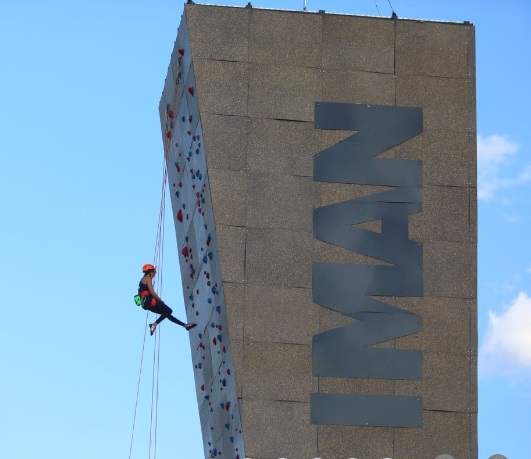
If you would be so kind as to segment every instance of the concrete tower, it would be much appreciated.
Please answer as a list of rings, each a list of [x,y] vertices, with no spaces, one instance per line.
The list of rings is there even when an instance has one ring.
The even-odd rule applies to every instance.
[[[189,335],[206,458],[434,459],[438,457],[477,458],[476,212],[476,144],[474,27],[468,23],[449,23],[190,4],[185,7],[160,104],[160,112],[188,320],[199,324]]]

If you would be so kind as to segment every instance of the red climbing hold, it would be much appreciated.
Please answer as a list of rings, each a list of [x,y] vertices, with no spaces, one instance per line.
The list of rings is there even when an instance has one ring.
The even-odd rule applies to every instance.
[[[171,139],[172,135],[171,131],[167,131],[166,133],[166,137],[169,139]]]
[[[225,405],[225,409],[228,411],[230,409],[230,405],[231,406],[229,401],[227,401]]]
[[[181,252],[184,257],[188,257],[189,251],[188,252],[188,247],[186,246],[184,246]]]
[[[188,93],[189,92],[191,96],[194,96],[194,89],[193,87],[189,87],[188,89]]]
[[[179,209],[177,213],[177,217],[178,221],[182,223],[183,221],[183,217],[181,209]]]
[[[179,50],[178,48],[178,53],[182,56],[184,55],[185,51],[184,49],[180,48]]]
[[[174,114],[173,111],[169,110],[171,111],[168,111],[168,117],[172,119],[174,118]]]

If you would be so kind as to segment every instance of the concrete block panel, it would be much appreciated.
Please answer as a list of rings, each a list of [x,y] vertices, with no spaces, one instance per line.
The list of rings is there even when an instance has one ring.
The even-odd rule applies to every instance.
[[[476,413],[477,415],[478,409],[478,359],[477,355],[472,355],[470,359],[470,403],[468,409],[471,413]]]
[[[329,330],[337,328],[356,322],[356,320],[346,315],[323,307],[319,307],[318,311],[319,317],[319,332],[323,332]]]
[[[245,253],[247,233],[246,229],[241,227],[227,226],[219,225],[217,228],[217,235],[221,265],[222,280],[225,282],[230,282],[243,283],[245,276]]]
[[[338,246],[314,239],[313,244],[313,258],[316,263],[330,263],[351,264],[374,265],[386,265],[386,262],[348,250]]]
[[[461,132],[427,131],[396,148],[396,157],[402,159],[422,159],[423,175],[423,185],[441,185],[467,187],[471,182],[471,174],[476,172],[475,154],[470,141],[471,133]]]
[[[416,396],[421,396],[424,410],[459,412],[467,412],[470,405],[471,390],[470,383],[470,369],[471,359],[470,355],[423,352],[423,375],[421,381],[412,381],[402,380],[396,381],[395,395]]]
[[[396,306],[419,315],[423,320],[423,330],[418,333],[396,339],[396,348],[413,349],[420,349],[428,352],[470,355],[471,341],[469,330],[472,324],[472,316],[475,312],[473,309],[474,303],[470,300],[455,298],[425,297],[421,298],[404,298],[398,297],[393,300]]]
[[[320,147],[320,151],[324,150],[344,140],[349,137],[358,132],[358,131],[331,130],[319,130],[321,136]]]
[[[231,342],[230,344],[234,370],[234,374],[236,383],[236,391],[238,399],[241,399],[242,395],[243,368],[244,350],[243,352],[244,340],[233,339],[231,334]]]
[[[470,459],[474,459],[478,458],[478,433],[477,431],[478,419],[477,413],[470,413],[470,424],[469,428],[470,438]]]
[[[246,209],[246,223],[249,228],[272,228],[289,229],[308,232],[312,224],[313,208],[318,205],[318,184],[309,177],[298,177],[289,175],[255,174],[247,174],[247,203],[242,208]]]
[[[468,168],[469,178],[468,182],[469,186],[475,187],[477,184],[477,137],[475,131],[468,134],[468,141],[467,156],[469,161]]]
[[[214,209],[214,217],[216,225],[235,226],[245,226],[246,208],[247,181],[242,171],[223,170],[209,169],[209,180],[212,202]]]
[[[224,282],[223,285],[223,290],[226,308],[227,310],[228,326],[231,340],[242,340],[244,335],[244,319],[245,297],[245,288],[243,284],[238,283]]]
[[[385,105],[394,105],[395,101],[395,77],[391,74],[378,73],[333,69],[327,69],[323,71],[323,101],[329,102],[352,103],[376,104]]]
[[[471,119],[476,113],[469,110],[469,97],[470,85],[465,79],[459,79],[403,75],[398,75],[396,83],[396,104],[400,106],[423,107],[424,131],[432,131],[471,132]]]
[[[322,16],[300,12],[291,12],[281,15],[274,11],[252,9],[250,17],[250,58],[251,62],[268,65],[272,63],[293,66],[320,68],[321,63]]]
[[[470,214],[469,189],[462,187],[434,186],[425,186],[423,189],[423,201],[422,212],[410,216],[409,233],[409,238],[421,242],[432,240],[458,241],[465,242],[469,240],[469,218]]]
[[[395,386],[395,381],[391,380],[373,379],[335,378],[319,377],[319,393],[354,393],[368,395],[390,395],[394,394]]]
[[[470,343],[471,341],[470,349],[470,353],[473,357],[478,355],[478,318],[477,303],[477,299],[471,299],[467,301],[471,310],[470,333]]]
[[[249,41],[249,18],[250,14],[248,9],[237,8],[215,7],[204,5],[185,5],[186,22],[188,26],[191,46],[194,58],[246,62],[249,57],[248,47]]]
[[[468,119],[468,128],[469,132],[476,132],[476,109],[477,105],[476,92],[476,77],[470,77],[466,80],[467,92],[467,110],[471,115]]]
[[[469,229],[468,240],[473,242],[477,242],[478,222],[477,192],[477,188],[473,187],[468,188],[469,200]]]
[[[318,313],[320,308],[312,302],[312,293],[311,289],[301,288],[273,287],[257,285],[247,285],[245,289],[245,338],[254,342],[269,342],[303,344],[310,345],[314,334],[318,333]]]
[[[273,286],[296,287],[311,288],[312,267],[311,260],[312,235],[310,233],[276,229],[267,229],[249,228],[247,234],[246,261],[245,272],[246,280],[249,284]]]
[[[269,173],[313,177],[313,157],[320,151],[319,144],[320,132],[314,129],[313,123],[307,123],[295,121],[264,119],[255,118],[250,122],[249,139],[249,146],[247,154],[247,166],[250,172]]]
[[[421,432],[417,429],[395,429],[394,438],[394,456],[398,458],[435,458],[443,453],[461,459],[476,459],[470,456],[471,444],[470,434],[471,420],[469,414],[438,411],[423,411],[423,428]]]
[[[302,402],[309,402],[310,394],[317,389],[317,378],[312,377],[312,353],[310,345],[256,342],[250,340],[245,345],[244,350],[243,399],[256,399],[279,400]]]
[[[323,68],[328,69],[332,68],[356,70],[371,72],[394,74],[394,52],[395,26],[392,20],[380,20],[371,18],[357,17],[354,22],[352,17],[326,14],[323,18]]]
[[[468,33],[467,48],[467,78],[475,78],[476,72],[476,52],[475,28],[471,25],[467,26]]]
[[[401,457],[393,454],[393,429],[385,427],[374,427],[368,428],[353,426],[318,426],[318,457],[327,458],[348,458],[367,459]],[[404,458],[414,456],[406,456],[405,454]]]
[[[193,60],[194,72],[196,76],[197,96],[202,113],[208,113],[228,115],[246,116],[248,111],[249,64],[239,62],[207,60],[198,58]]]
[[[321,86],[322,76],[319,69],[276,65],[266,65],[256,64],[251,67],[249,79],[249,115],[253,117],[304,121],[313,122],[314,112],[314,102],[321,100]]]
[[[244,399],[241,404],[242,427],[245,434],[245,451],[248,458],[279,458],[284,457],[292,459],[304,459],[317,457],[317,427],[310,424],[310,403],[252,399]]]
[[[396,71],[397,75],[410,74],[456,78],[467,78],[469,29],[471,25],[407,21],[398,21],[396,25]]]
[[[424,292],[425,296],[434,296],[458,298],[476,298],[477,293],[476,288],[477,269],[475,263],[477,259],[477,252],[476,245],[471,243],[439,241],[428,241],[424,243]]]
[[[207,165],[209,169],[236,170],[243,170],[246,166],[246,160],[248,148],[248,141],[250,120],[246,117],[219,115],[207,113],[202,113],[201,117],[204,139],[204,145],[208,152],[207,159]]]

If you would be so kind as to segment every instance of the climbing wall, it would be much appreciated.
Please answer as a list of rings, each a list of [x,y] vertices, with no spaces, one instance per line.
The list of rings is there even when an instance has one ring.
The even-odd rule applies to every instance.
[[[186,23],[183,20],[179,29],[160,105],[160,113],[168,172],[168,178],[178,246],[187,321],[199,324],[190,334],[190,341],[205,453],[206,458],[222,457],[243,458],[243,441],[231,350],[231,344],[228,338],[228,323],[214,219],[202,128]]]
[[[189,335],[206,458],[253,459],[435,458],[477,458],[476,213],[476,146],[474,28],[470,23],[450,23],[186,4],[159,107],[178,246],[187,319],[199,324]],[[356,164],[345,151],[365,153],[365,148],[378,158]],[[384,282],[385,273],[398,272],[400,281]],[[358,302],[352,300],[365,286],[369,285]],[[337,234],[337,224],[350,228]],[[388,322],[370,327],[384,316]]]

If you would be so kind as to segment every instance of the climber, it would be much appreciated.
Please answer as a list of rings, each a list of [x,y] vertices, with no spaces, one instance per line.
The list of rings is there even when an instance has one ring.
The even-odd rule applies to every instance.
[[[142,309],[161,315],[154,323],[149,324],[150,330],[150,336],[154,333],[158,324],[167,318],[172,322],[182,326],[188,331],[195,327],[198,324],[192,323],[185,324],[178,319],[172,316],[172,309],[166,305],[158,295],[154,292],[152,280],[156,273],[156,267],[150,264],[145,264],[143,267],[143,271],[144,275],[139,283],[138,294],[142,300]]]

